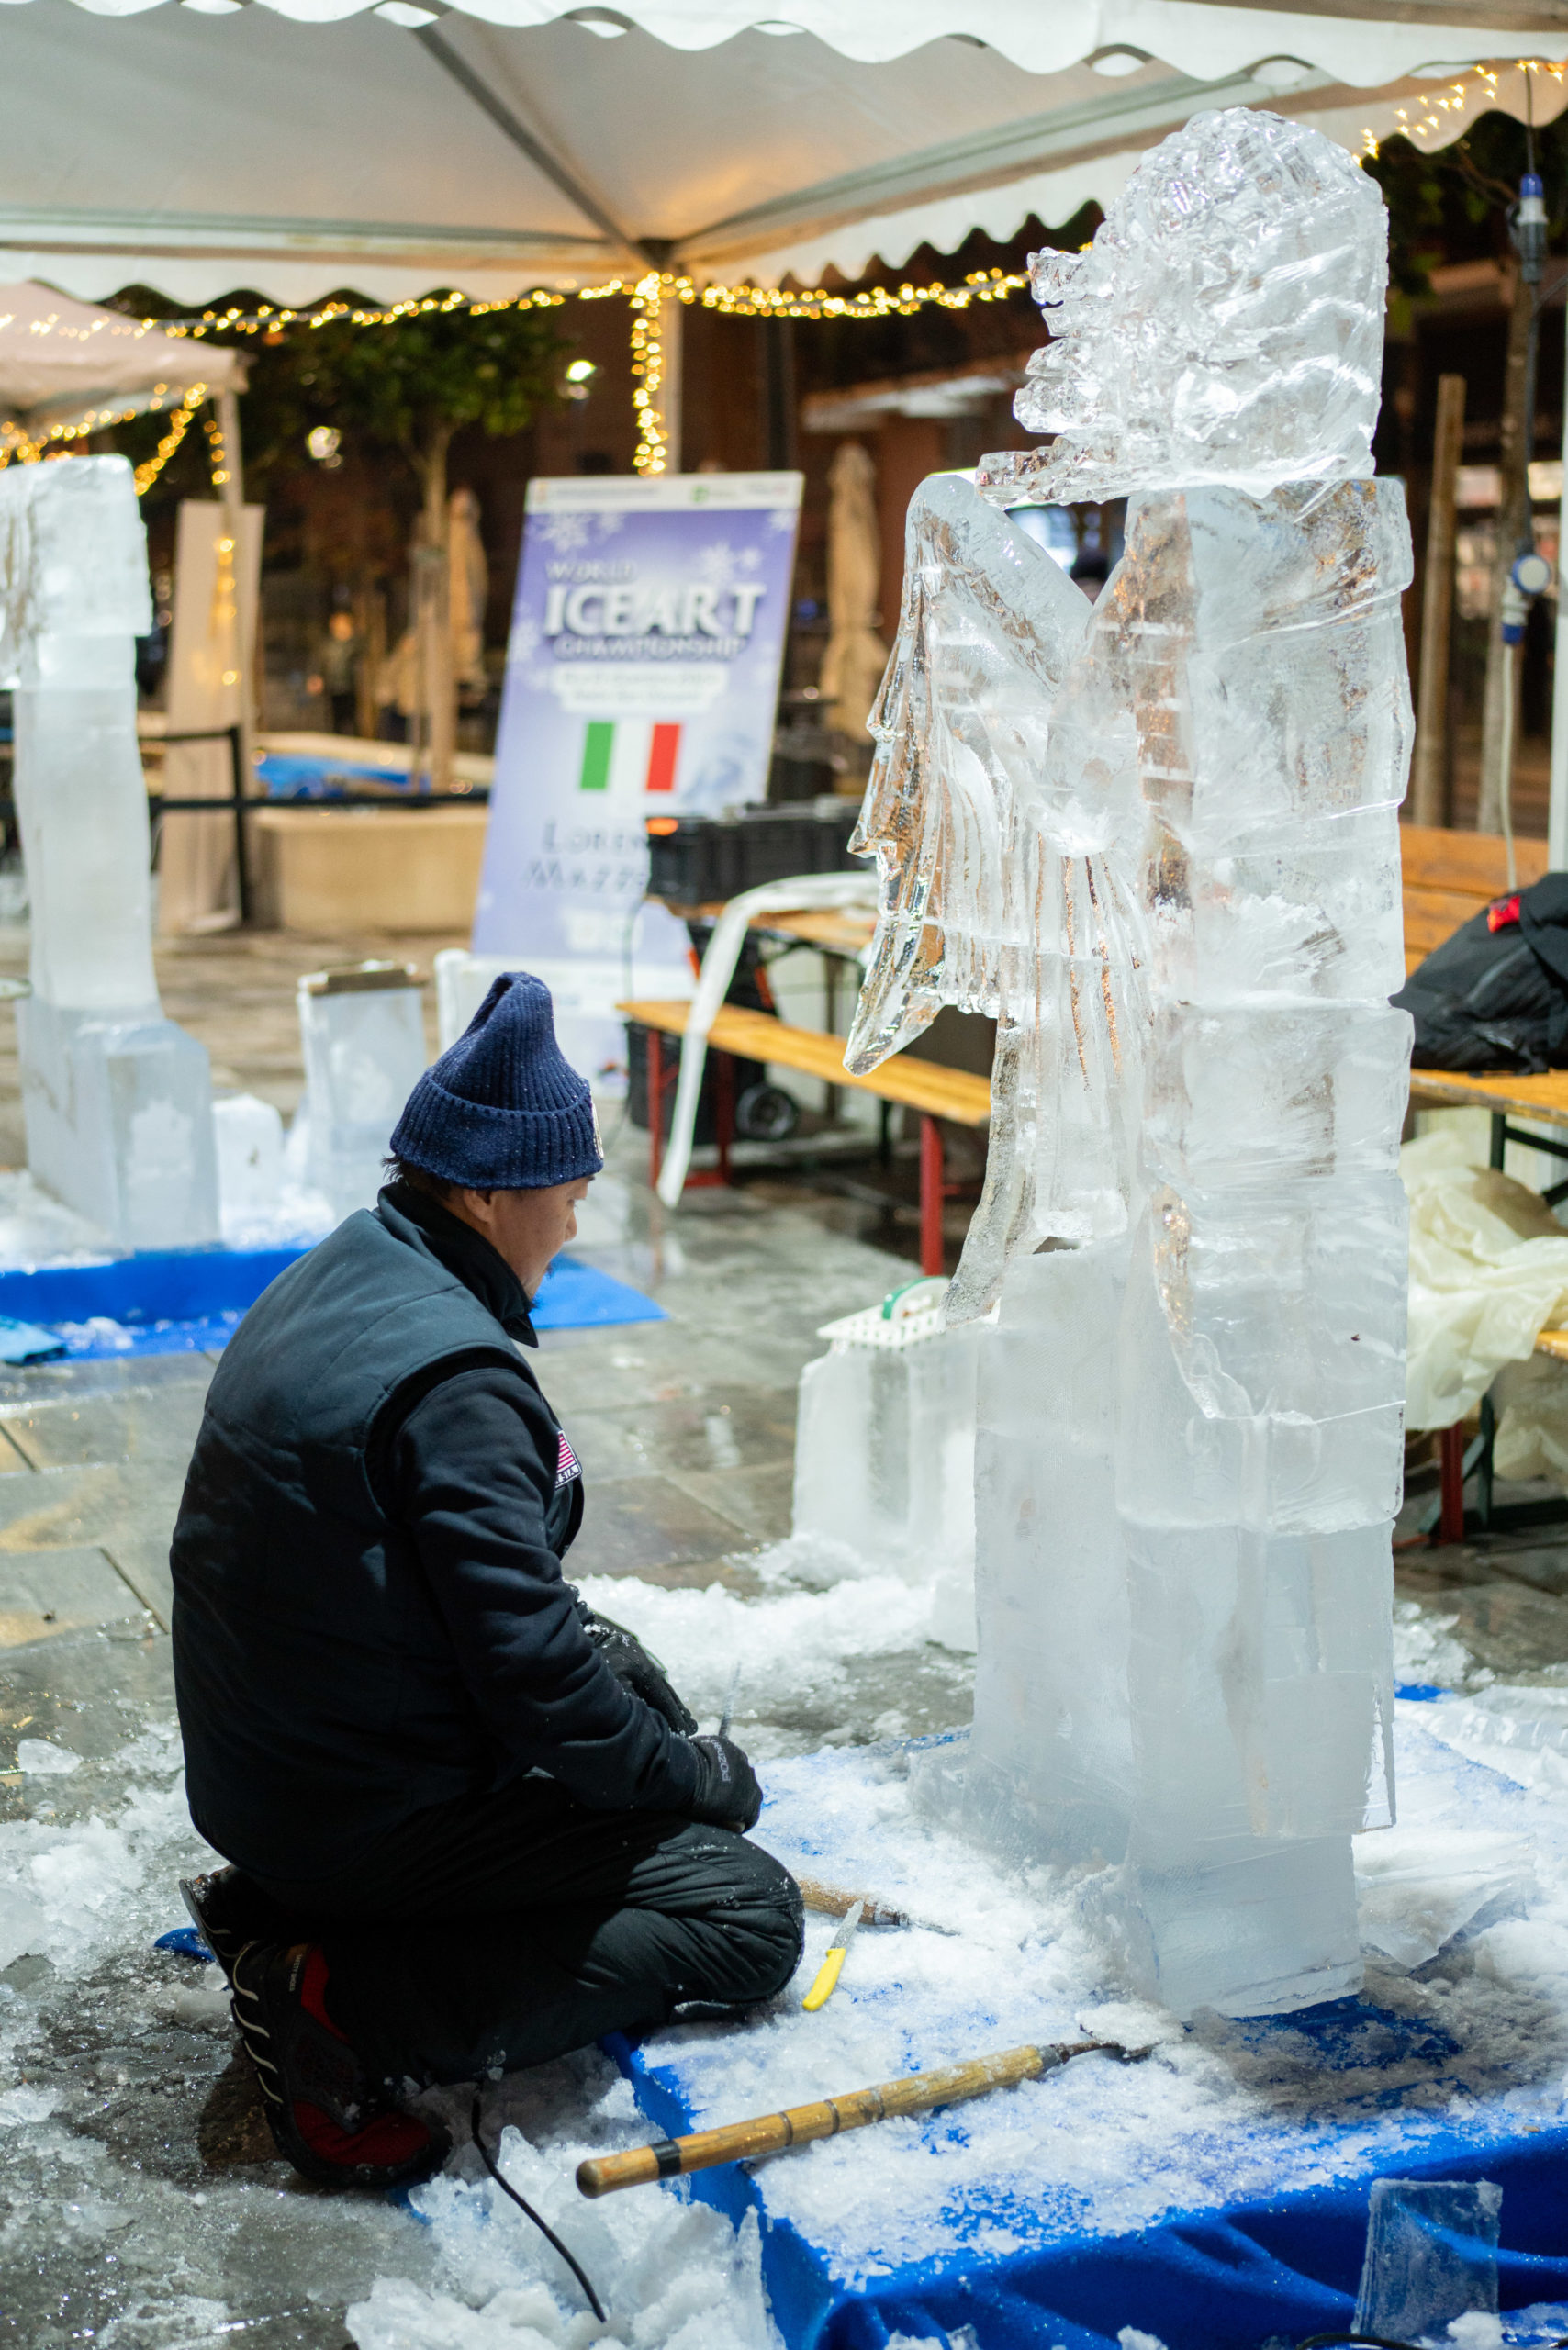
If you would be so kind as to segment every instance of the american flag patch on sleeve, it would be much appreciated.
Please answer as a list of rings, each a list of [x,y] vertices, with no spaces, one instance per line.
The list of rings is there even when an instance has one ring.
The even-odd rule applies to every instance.
[[[560,1433],[555,1484],[556,1491],[571,1482],[581,1477],[581,1468],[564,1433]]]

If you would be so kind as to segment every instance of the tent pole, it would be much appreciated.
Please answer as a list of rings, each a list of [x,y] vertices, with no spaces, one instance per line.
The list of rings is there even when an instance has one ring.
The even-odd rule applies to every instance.
[[[1561,495],[1556,581],[1557,607],[1552,719],[1550,766],[1549,828],[1549,869],[1568,869],[1568,601],[1562,588],[1564,531],[1568,529],[1568,406],[1565,402],[1562,445],[1563,480]],[[1568,337],[1568,314],[1565,310],[1565,333]]]
[[[657,309],[657,329],[660,345],[661,378],[659,393],[659,410],[666,441],[666,470],[671,473],[682,472],[682,408],[683,302],[673,293],[661,296]]]
[[[240,766],[234,780],[236,876],[236,902],[241,923],[250,920],[252,910],[251,836],[244,807],[254,769],[254,699],[252,667],[260,639],[259,616],[252,645],[246,646],[243,545],[243,456],[237,393],[230,387],[218,393],[215,403],[223,445],[226,480],[220,487],[224,532],[232,544],[235,647],[240,674],[235,708]]]

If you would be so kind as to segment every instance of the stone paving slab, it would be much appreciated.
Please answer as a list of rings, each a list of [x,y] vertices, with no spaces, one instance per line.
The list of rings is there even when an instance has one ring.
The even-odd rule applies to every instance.
[[[0,1649],[14,1649],[71,1632],[129,1619],[141,1620],[145,1612],[140,1597],[101,1549],[89,1548],[0,1554]]]
[[[151,1392],[131,1390],[75,1399],[64,1396],[28,1410],[13,1410],[4,1421],[4,1433],[30,1467],[39,1470],[114,1461],[171,1463],[185,1472],[200,1423],[207,1382],[205,1374],[178,1384],[165,1384]]]

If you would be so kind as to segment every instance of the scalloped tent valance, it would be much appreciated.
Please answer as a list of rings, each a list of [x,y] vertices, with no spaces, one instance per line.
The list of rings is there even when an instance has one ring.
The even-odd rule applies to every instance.
[[[1440,144],[1487,102],[1525,112],[1524,56],[1545,61],[1531,79],[1537,120],[1556,115],[1568,93],[1568,0],[1485,8],[1408,0],[1394,22],[1357,0],[1309,11],[1159,0],[778,0],[790,17],[759,19],[754,0],[563,6],[547,0],[468,0],[452,9],[404,0],[28,0],[0,9],[0,278],[33,277],[90,300],[138,281],[193,308],[241,286],[294,307],[347,286],[385,303],[453,285],[479,299],[593,283],[654,263],[711,281],[817,282],[830,267],[855,278],[877,259],[896,269],[923,243],[951,252],[975,228],[1008,239],[1033,215],[1060,224],[1091,197],[1108,202],[1142,151],[1201,106],[1246,103],[1306,116],[1353,151],[1413,119]],[[1461,69],[1490,59],[1492,81]]]

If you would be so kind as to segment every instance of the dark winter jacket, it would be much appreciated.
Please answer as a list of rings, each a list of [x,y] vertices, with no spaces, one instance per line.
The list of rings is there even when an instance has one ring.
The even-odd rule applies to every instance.
[[[1533,885],[1502,898],[1467,922],[1421,963],[1392,1002],[1415,1018],[1413,1066],[1463,1071],[1497,1070],[1533,1073],[1568,1065],[1568,874],[1550,873]]]
[[[558,1564],[582,1516],[581,1472],[517,1344],[535,1345],[522,1287],[490,1244],[426,1195],[398,1183],[284,1272],[243,1318],[212,1381],[173,1541],[174,1665],[192,1818],[216,1848],[259,1876],[304,1882],[358,1860],[414,1813],[543,1768],[593,1807],[686,1810],[701,1778],[701,1758],[615,1677],[586,1634],[582,1609]]]

